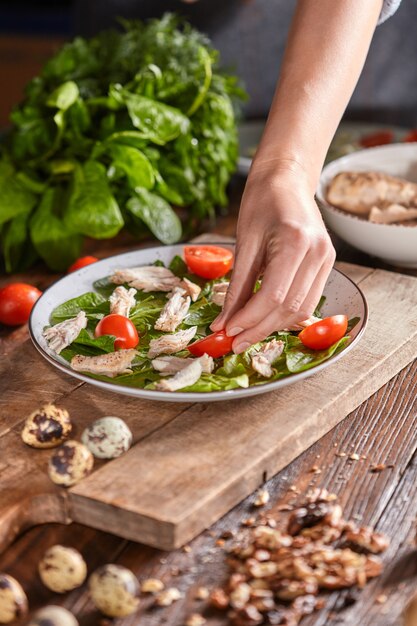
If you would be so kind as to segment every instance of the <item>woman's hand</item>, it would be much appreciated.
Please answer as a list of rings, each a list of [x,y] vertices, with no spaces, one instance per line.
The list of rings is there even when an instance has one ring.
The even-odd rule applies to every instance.
[[[292,162],[283,165],[275,162],[260,164],[255,163],[248,180],[243,197],[238,221],[236,255],[232,277],[223,311],[210,327],[215,331],[225,328],[228,336],[236,336],[232,348],[237,354],[251,345],[266,338],[271,333],[306,319],[312,314],[320,298],[326,281],[335,260],[335,252],[314,199],[314,193],[301,167]],[[259,275],[263,275],[262,286],[257,293],[253,294],[254,285]]]

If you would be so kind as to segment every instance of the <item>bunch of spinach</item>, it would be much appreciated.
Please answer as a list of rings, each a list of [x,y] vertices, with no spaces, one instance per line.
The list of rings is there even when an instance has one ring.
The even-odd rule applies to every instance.
[[[75,38],[47,62],[41,73],[27,85],[25,100],[11,113],[12,129],[1,147],[0,170],[0,246],[7,272],[24,269],[40,257],[54,270],[64,270],[81,252],[84,237],[112,238],[124,227],[139,237],[151,233],[163,243],[173,243],[182,237],[182,224],[172,205],[183,208],[187,229],[214,213],[214,206],[226,204],[225,189],[237,161],[236,103],[245,96],[235,77],[219,72],[217,54],[205,36],[171,14],[145,24],[135,21],[123,21],[124,32],[106,31],[91,39]]]

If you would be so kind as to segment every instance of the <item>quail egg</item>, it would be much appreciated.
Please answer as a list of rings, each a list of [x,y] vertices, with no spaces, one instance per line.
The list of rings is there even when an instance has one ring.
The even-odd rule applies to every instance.
[[[56,449],[49,460],[48,473],[50,478],[54,483],[68,487],[74,485],[84,478],[91,472],[94,462],[94,458],[90,451],[82,444],[74,440],[69,440]]]
[[[88,447],[95,457],[105,459],[110,459],[115,458],[128,451],[132,442],[132,433],[124,421],[117,417],[107,416],[94,421],[89,427],[85,429],[81,437],[82,442]]]
[[[73,548],[60,545],[54,545],[47,550],[40,562],[38,567],[41,580],[47,588],[55,592],[60,593],[68,592],[82,585],[86,578],[87,574],[87,567],[83,558],[79,552]]]
[[[107,564],[96,570],[91,576],[89,580],[89,586],[91,598],[97,609],[105,615],[109,617],[122,617],[127,616],[135,612],[139,604],[139,584],[135,575],[128,569],[122,566],[113,564]]]
[[[59,606],[50,605],[38,610],[29,623],[28,626],[79,626],[79,623],[72,613],[65,609]]]
[[[11,576],[0,572],[0,624],[8,624],[20,618],[26,614],[28,607],[27,597],[19,582]]]
[[[28,445],[35,448],[51,448],[60,445],[69,435],[72,429],[72,425],[67,411],[52,404],[48,404],[36,410],[27,418],[21,434],[23,441]]]

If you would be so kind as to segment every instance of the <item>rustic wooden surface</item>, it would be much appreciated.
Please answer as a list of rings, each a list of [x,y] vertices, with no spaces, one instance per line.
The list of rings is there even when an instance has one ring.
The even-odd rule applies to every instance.
[[[285,503],[297,499],[289,487],[294,484],[302,492],[311,484],[327,487],[339,494],[348,515],[353,515],[365,523],[374,524],[392,538],[392,544],[384,558],[386,565],[385,575],[366,587],[354,605],[342,611],[344,593],[329,595],[326,609],[302,622],[307,626],[318,626],[342,624],[357,626],[399,626],[404,605],[417,587],[417,555],[414,548],[415,524],[417,513],[416,399],[417,365],[414,361],[324,437],[267,483],[272,498],[268,508],[274,509],[279,519],[286,514],[277,510]],[[195,589],[201,585],[213,586],[225,577],[224,554],[221,548],[215,545],[215,539],[226,529],[236,529],[244,519],[253,514],[252,500],[251,496],[190,544],[190,550],[165,553],[75,524],[70,526],[54,524],[31,529],[0,557],[0,571],[7,571],[20,580],[28,593],[32,610],[48,603],[63,604],[78,616],[81,626],[100,625],[100,619],[89,601],[84,587],[63,598],[46,590],[41,584],[36,572],[36,565],[46,548],[58,542],[77,547],[86,557],[90,570],[104,562],[117,562],[127,565],[142,579],[151,575],[162,578],[166,584],[176,586],[184,592],[185,597],[168,609],[151,609],[148,601],[144,601],[138,614],[116,622],[121,626],[168,624],[174,626],[181,626],[189,613],[204,610],[204,603],[194,600]],[[0,432],[10,431],[33,405],[45,400],[56,400],[56,393],[43,383],[43,371],[31,369],[22,346],[27,338],[25,329],[0,332],[0,356],[3,365],[11,359],[23,377],[9,387],[5,378],[1,379],[0,407],[7,418],[0,428]],[[357,462],[335,456],[337,450],[350,453],[354,451],[368,458]],[[391,468],[375,475],[369,471],[371,463],[393,464]],[[30,277],[42,287],[51,279],[41,270]],[[227,622],[222,616],[212,614],[208,620],[208,626],[223,626]],[[26,381],[39,380],[36,397],[25,392]],[[221,224],[222,232],[233,234],[234,219],[227,219]],[[72,381],[61,389],[61,395],[66,397],[77,384]],[[27,491],[37,488],[27,476]],[[21,459],[15,458],[14,471],[18,473]],[[0,455],[0,481],[5,468]],[[318,466],[322,473],[312,474],[311,466]],[[381,605],[376,600],[382,594],[388,598]],[[92,399],[85,396],[86,406]]]

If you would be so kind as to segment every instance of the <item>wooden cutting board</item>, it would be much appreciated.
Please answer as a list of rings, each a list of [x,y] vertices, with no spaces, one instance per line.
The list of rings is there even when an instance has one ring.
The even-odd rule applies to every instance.
[[[137,541],[168,550],[181,546],[214,522],[322,436],[417,356],[417,278],[348,264],[338,264],[339,268],[361,285],[370,306],[369,325],[364,337],[352,352],[333,366],[304,381],[277,391],[246,399],[211,404],[159,403],[129,398],[103,392],[69,377],[56,370],[40,357],[28,340],[8,355],[7,348],[0,364],[0,552],[21,531],[34,524],[56,521],[66,523],[76,521]],[[25,447],[20,438],[22,422],[29,412],[49,400],[68,409],[76,426],[75,437],[79,438],[84,426],[102,415],[117,415],[125,419],[134,433],[134,446],[125,456],[107,463],[97,462],[92,475],[68,491],[49,482],[46,469],[50,451],[38,451]]]

